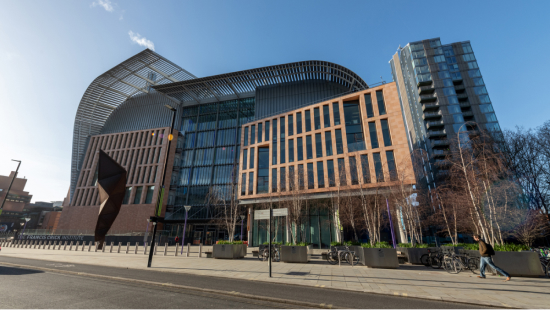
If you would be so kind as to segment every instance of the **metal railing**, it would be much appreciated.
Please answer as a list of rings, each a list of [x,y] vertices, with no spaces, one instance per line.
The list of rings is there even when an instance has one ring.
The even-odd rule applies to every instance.
[[[26,235],[95,235],[95,230],[91,229],[54,229],[56,230],[50,229],[26,229],[23,234]],[[119,230],[110,230],[107,234],[107,236],[145,236],[146,224],[145,222],[143,231],[135,232],[131,232]]]

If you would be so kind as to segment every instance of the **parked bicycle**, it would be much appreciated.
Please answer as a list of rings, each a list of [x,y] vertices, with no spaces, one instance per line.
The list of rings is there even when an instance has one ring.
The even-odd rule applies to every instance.
[[[537,252],[539,256],[539,260],[543,271],[546,276],[550,278],[550,250],[547,248],[536,248],[530,250]]]
[[[428,254],[425,254],[421,256],[421,263],[425,265],[427,267],[431,267],[435,269],[438,269],[442,267],[442,263],[444,255],[441,250],[436,251],[432,251],[428,248]]]
[[[280,260],[280,254],[279,247],[275,245],[271,245],[271,251],[269,251],[269,246],[268,246],[261,251],[258,252],[258,259],[261,261],[267,261],[271,253],[272,257],[272,261],[275,262],[279,262]]]
[[[358,261],[359,261],[359,257],[355,255],[355,252],[350,250],[348,246],[343,246],[346,248],[343,250],[338,250],[337,247],[331,247],[331,249],[327,254],[327,260],[330,264],[334,265],[337,264],[342,261],[347,262],[351,265],[353,266],[357,265]]]
[[[448,272],[457,274],[466,269],[470,271],[475,274],[479,273],[480,259],[477,257],[470,257],[467,253],[463,254],[448,253],[450,254],[445,254],[442,263],[443,268]]]

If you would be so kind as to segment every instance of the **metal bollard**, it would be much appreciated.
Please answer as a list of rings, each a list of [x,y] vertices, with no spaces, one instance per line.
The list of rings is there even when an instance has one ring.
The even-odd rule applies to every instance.
[[[202,257],[202,243],[200,243],[199,246],[199,252],[198,257]]]
[[[158,246],[158,242],[155,243],[154,255],[158,254],[157,253]]]
[[[51,239],[48,243],[48,248],[47,249],[49,250],[51,246]]]
[[[120,253],[122,243],[120,241],[118,245],[117,253]]]
[[[165,243],[164,251],[163,256],[167,256],[167,253],[168,243]]]
[[[144,253],[142,254],[146,255],[147,253],[148,243],[146,243],[144,249]]]
[[[179,243],[176,243],[175,253],[174,256],[178,256]]]
[[[127,244],[126,251],[125,255],[126,254],[128,254],[129,253],[130,243],[129,241]]]
[[[69,251],[71,251],[73,246],[73,241],[71,241],[70,244]]]
[[[192,244],[188,243],[187,246],[186,258],[187,257],[191,256],[190,255],[190,245]]]
[[[83,241],[82,250],[83,252],[85,249],[85,241]],[[91,245],[91,242],[90,243]]]
[[[136,242],[135,251],[134,255],[135,254],[138,254],[139,242]]]
[[[108,253],[112,253],[113,247],[114,246],[114,242],[111,242],[110,248],[110,252]]]
[[[65,241],[64,245],[63,250],[66,250],[67,245],[68,241]]]
[[[78,251],[79,243],[79,241],[76,242],[75,252]]]
[[[103,242],[102,248],[102,252],[105,252],[106,244],[106,242]]]

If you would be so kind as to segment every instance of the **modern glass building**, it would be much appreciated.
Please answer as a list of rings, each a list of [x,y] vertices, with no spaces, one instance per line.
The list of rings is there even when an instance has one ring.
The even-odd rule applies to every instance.
[[[482,129],[495,132],[500,132],[500,128],[477,61],[469,41],[459,42],[448,44],[441,44],[439,37],[410,43],[399,49],[390,61],[392,76],[397,85],[411,151],[415,150],[425,155],[426,161],[424,162],[427,173],[422,184],[426,184],[431,188],[435,188],[438,178],[446,175],[446,171],[444,159],[450,146],[450,138],[455,137],[458,132]]]

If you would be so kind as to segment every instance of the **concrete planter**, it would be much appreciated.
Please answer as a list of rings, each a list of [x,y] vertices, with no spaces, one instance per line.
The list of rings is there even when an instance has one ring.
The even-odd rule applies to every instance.
[[[428,249],[426,248],[415,248],[397,247],[396,249],[397,251],[401,251],[403,253],[407,256],[408,263],[416,265],[422,265],[421,258],[424,254],[428,254]]]
[[[397,250],[392,248],[362,248],[362,256],[360,256],[360,262],[365,266],[372,268],[376,268],[395,269],[399,268],[399,263],[397,255]]]
[[[494,264],[508,273],[512,276],[533,277],[543,276],[544,274],[542,267],[540,263],[538,253],[530,251],[516,252],[505,252],[495,251],[496,255],[493,256],[493,260]]]
[[[281,262],[292,263],[308,263],[311,258],[312,246],[281,246],[280,254]]]
[[[245,258],[247,251],[247,246],[244,244],[217,244],[213,245],[213,249],[212,254],[213,258],[222,259],[236,259]]]

